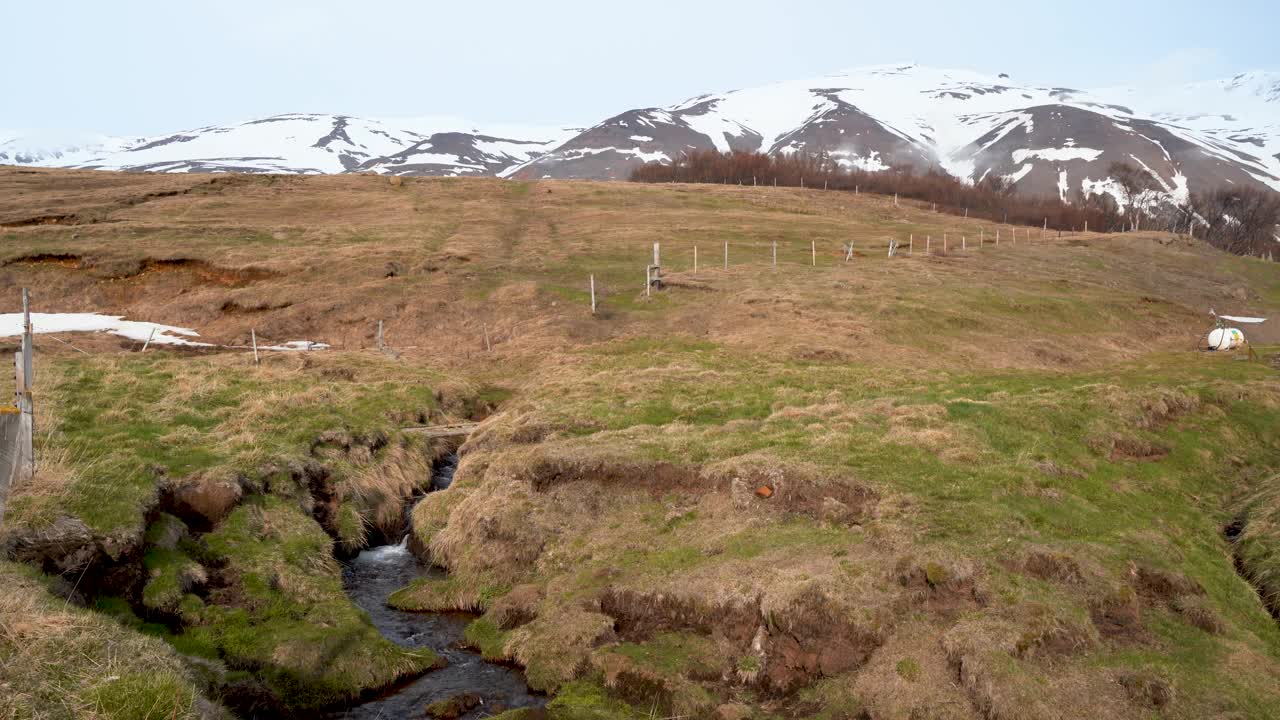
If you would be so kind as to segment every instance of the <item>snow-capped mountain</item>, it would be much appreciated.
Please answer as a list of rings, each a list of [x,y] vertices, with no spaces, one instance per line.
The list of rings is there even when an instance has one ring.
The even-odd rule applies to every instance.
[[[1107,171],[1118,160],[1145,169],[1168,196],[1182,201],[1188,191],[1228,183],[1265,186],[1280,191],[1280,73],[1248,73],[1228,80],[1152,90],[1117,89],[1090,91],[1022,84],[1004,75],[992,77],[972,72],[904,65],[861,68],[818,78],[698,97],[670,107],[629,110],[602,122],[511,173],[517,177],[625,177],[641,160],[670,160],[691,149],[743,150],[760,152],[825,154],[845,166],[874,170],[905,164],[921,170],[935,166],[974,182],[995,173],[1011,181],[1019,191],[1073,199],[1083,194],[1107,192],[1123,200]]]
[[[369,171],[392,174],[437,175],[498,175],[559,145],[574,131],[559,129],[515,129],[524,136],[512,139],[469,127],[464,121],[449,119],[415,119],[387,122],[340,115],[312,114],[286,114],[237,123],[204,127],[163,136],[127,141],[111,138],[94,144],[70,145],[38,154],[28,151],[0,157],[0,162],[91,169],[170,172],[254,172],[320,174]],[[27,147],[26,138],[10,139],[14,147]],[[7,146],[0,142],[0,154]]]
[[[85,154],[103,154],[125,149],[133,140],[89,133],[66,133],[43,131],[0,130],[0,164],[29,165],[57,165]]]
[[[1224,80],[1166,87],[1083,90],[1023,83],[1009,77],[908,65],[885,65],[855,69],[817,78],[701,96],[668,107],[630,109],[586,129],[479,128],[457,119],[373,120],[341,115],[288,114],[137,140],[96,138],[58,146],[0,132],[0,163],[142,171],[335,173],[368,171],[391,174],[620,179],[642,162],[668,162],[693,149],[824,154],[845,166],[873,170],[905,165],[921,170],[937,167],[972,182],[1000,175],[1021,192],[1074,199],[1084,194],[1107,193],[1124,200],[1108,169],[1117,160],[1145,170],[1168,198],[1183,201],[1189,192],[1225,184],[1261,186],[1280,191],[1280,73],[1252,72]]]

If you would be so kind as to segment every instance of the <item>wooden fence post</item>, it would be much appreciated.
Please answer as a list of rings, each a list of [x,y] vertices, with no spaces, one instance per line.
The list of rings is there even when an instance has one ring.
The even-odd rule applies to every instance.
[[[255,365],[259,365],[259,356],[258,349],[256,341],[256,329],[251,329],[251,341],[253,352]]]
[[[729,266],[729,245],[728,241],[724,241],[724,253],[723,255],[724,269],[727,270]]]
[[[595,283],[593,273],[590,276],[590,291],[591,311],[593,315],[596,314],[597,307]]]
[[[816,267],[816,241],[811,240],[811,265]]]
[[[775,239],[772,243],[772,265],[776,270],[777,262],[777,242]]]
[[[381,319],[378,321],[377,334],[377,347],[379,351],[385,351],[384,338],[384,323]]]
[[[696,244],[693,248],[693,273],[696,277],[698,270],[698,250]]]

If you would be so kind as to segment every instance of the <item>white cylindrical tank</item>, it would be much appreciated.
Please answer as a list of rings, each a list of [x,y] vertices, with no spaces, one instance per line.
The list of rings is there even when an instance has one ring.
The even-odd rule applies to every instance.
[[[1210,332],[1208,338],[1208,349],[1217,351],[1220,350],[1232,350],[1241,347],[1244,343],[1244,337],[1242,332],[1235,328],[1217,328]]]

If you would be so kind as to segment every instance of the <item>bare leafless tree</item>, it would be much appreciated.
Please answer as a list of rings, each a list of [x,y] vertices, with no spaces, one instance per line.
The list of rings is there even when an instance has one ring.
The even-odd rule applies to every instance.
[[[1140,229],[1143,208],[1141,204],[1146,193],[1156,188],[1155,180],[1146,172],[1124,162],[1112,162],[1108,169],[1108,174],[1115,184],[1121,196],[1120,200],[1125,210],[1130,229]]]
[[[1225,186],[1194,197],[1192,203],[1196,213],[1202,222],[1203,236],[1210,244],[1232,253],[1268,257],[1280,248],[1277,238],[1280,224],[1280,194],[1260,188],[1237,186]]]

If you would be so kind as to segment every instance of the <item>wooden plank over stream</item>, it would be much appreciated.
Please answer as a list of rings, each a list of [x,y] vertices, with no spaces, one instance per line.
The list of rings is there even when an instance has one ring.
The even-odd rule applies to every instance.
[[[480,423],[456,423],[452,424],[431,426],[419,426],[402,428],[403,432],[418,434],[431,438],[456,437],[469,435]]]

